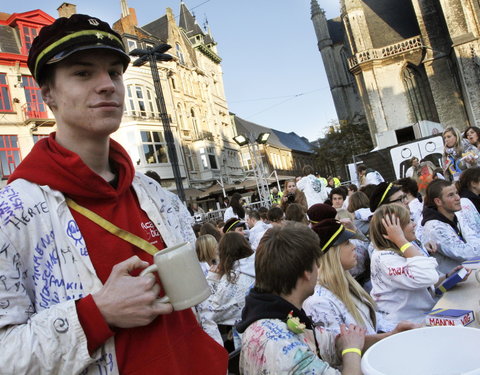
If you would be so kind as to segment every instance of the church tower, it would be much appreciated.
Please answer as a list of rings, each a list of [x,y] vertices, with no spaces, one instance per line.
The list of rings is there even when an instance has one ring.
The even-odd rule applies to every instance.
[[[347,60],[350,54],[344,43],[344,34],[340,18],[326,21],[325,13],[320,7],[317,0],[311,0],[311,17],[318,42],[318,47],[321,54],[329,83],[338,118],[341,123],[347,122],[358,123],[364,120],[364,113],[358,93],[355,86],[354,78],[348,69]]]

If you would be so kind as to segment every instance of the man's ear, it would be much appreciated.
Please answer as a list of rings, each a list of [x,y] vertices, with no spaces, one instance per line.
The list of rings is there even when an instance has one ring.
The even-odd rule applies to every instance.
[[[44,101],[49,107],[52,111],[55,107],[56,109],[56,103],[54,98],[52,94],[51,83],[47,83],[41,86],[41,94]]]
[[[311,281],[311,280],[313,277],[313,271],[312,269],[311,271],[305,270],[302,277],[304,279],[307,281]]]
[[[442,206],[442,202],[441,198],[437,198],[439,197],[435,198],[434,197],[434,202],[437,207],[438,207]]]

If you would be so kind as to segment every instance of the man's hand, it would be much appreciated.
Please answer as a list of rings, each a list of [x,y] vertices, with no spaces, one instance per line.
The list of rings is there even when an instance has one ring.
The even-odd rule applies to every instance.
[[[148,267],[148,263],[143,261],[137,256],[134,256],[114,266],[110,275],[103,287],[96,293],[92,295],[95,302],[107,323],[111,326],[121,328],[128,328],[148,325],[151,322],[160,314],[170,314],[173,310],[172,304],[167,303],[161,303],[157,300],[160,289],[160,287],[156,282],[155,276],[151,273],[144,276],[131,276],[130,272],[136,269]]]

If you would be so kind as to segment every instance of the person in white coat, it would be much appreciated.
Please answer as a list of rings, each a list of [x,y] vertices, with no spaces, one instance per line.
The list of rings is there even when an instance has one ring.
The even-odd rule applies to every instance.
[[[73,374],[166,373],[170,374],[212,372],[226,374],[227,352],[204,333],[190,310],[174,311],[171,304],[157,301],[160,287],[153,275],[139,276],[140,271],[153,262],[152,252],[184,242],[194,243],[191,216],[177,196],[163,189],[155,180],[135,171],[128,153],[109,136],[119,128],[124,110],[124,93],[123,74],[130,61],[121,38],[107,23],[87,15],[75,14],[68,18],[62,17],[40,30],[29,51],[28,67],[39,85],[44,100],[55,116],[57,131],[39,141],[10,177],[9,183],[0,193],[0,374]],[[145,246],[141,248],[111,233],[78,211],[78,204],[127,232]],[[186,363],[183,357],[192,353],[196,357]],[[156,356],[160,347],[163,356]]]
[[[213,265],[207,275],[207,280],[213,293],[203,302],[197,306],[197,311],[199,315],[201,324],[205,331],[221,345],[224,345],[224,341],[220,335],[219,326],[229,326],[231,330],[235,324],[241,319],[241,312],[245,304],[245,298],[255,281],[255,276],[254,272],[249,272],[249,268],[241,266],[240,261],[245,260],[254,254],[248,242],[242,234],[237,232],[227,232],[221,239],[218,247],[219,259],[218,265]],[[239,342],[234,346],[240,346]]]
[[[437,261],[432,257],[426,256],[415,244],[415,223],[411,221],[409,210],[398,204],[390,204],[379,207],[373,216],[370,226],[370,238],[375,247],[371,262],[371,273],[372,287],[371,294],[377,304],[378,311],[383,314],[385,321],[393,325],[402,320],[408,320],[418,323],[423,322],[426,312],[430,311],[436,302],[436,298],[433,294],[433,287],[444,281],[452,272],[456,271],[459,267],[455,267],[441,277],[437,271]]]
[[[371,275],[372,287],[371,294],[377,304],[379,312],[393,325],[402,320],[408,320],[419,323],[424,320],[424,313],[430,311],[436,301],[432,293],[432,286],[440,279],[437,270],[437,262],[434,258],[425,256],[412,242],[416,239],[415,234],[415,225],[410,219],[410,213],[405,207],[395,204],[381,205],[373,215],[370,225],[370,238],[375,248],[371,257]]]
[[[430,241],[438,243],[438,250],[434,255],[437,259],[439,263],[439,268],[441,272],[446,272],[453,267],[459,264],[468,258],[480,255],[480,237],[479,232],[480,224],[480,218],[478,213],[472,203],[468,199],[460,198],[454,184],[446,180],[435,180],[428,185],[425,201],[425,205],[423,215],[424,237]]]

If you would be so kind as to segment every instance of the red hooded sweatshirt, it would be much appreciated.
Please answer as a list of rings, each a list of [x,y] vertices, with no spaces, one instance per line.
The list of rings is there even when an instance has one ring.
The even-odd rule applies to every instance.
[[[91,295],[76,301],[78,316],[87,337],[88,347],[91,353],[100,346],[110,337],[115,335],[116,356],[120,373],[129,375],[152,374],[226,374],[228,357],[226,351],[205,333],[198,324],[190,309],[159,316],[147,326],[126,329],[112,328],[108,326],[96,305]],[[40,185],[46,185],[65,194],[81,205],[91,210],[117,226],[145,239],[161,250],[165,247],[159,232],[141,208],[133,188],[132,183],[135,171],[128,154],[117,142],[110,140],[110,164],[117,176],[115,183],[108,183],[84,164],[78,155],[60,146],[55,140],[53,132],[49,138],[40,140],[11,176],[9,182],[21,178]],[[151,264],[153,260],[151,255],[108,232],[82,215],[72,210],[72,214],[77,223],[84,238],[91,260],[100,280],[105,283],[109,276],[114,265],[136,255]]]

